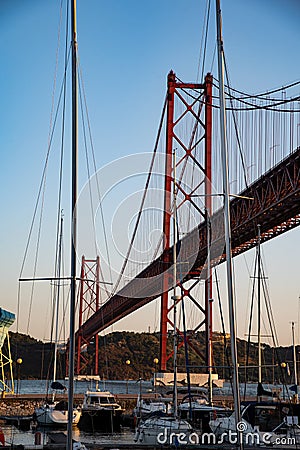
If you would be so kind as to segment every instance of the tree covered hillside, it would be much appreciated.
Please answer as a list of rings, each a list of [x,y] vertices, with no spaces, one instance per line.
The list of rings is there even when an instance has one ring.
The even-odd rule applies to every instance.
[[[137,333],[124,331],[111,333],[104,336],[99,336],[99,374],[102,378],[115,380],[120,379],[151,379],[155,370],[159,370],[159,364],[155,363],[159,356],[159,348],[160,344],[159,333]],[[44,343],[29,336],[18,333],[10,333],[10,341],[15,377],[18,369],[22,379],[50,379],[52,374],[53,354],[54,344]],[[292,352],[292,347],[282,347],[275,349],[263,343],[263,355],[262,359],[264,367],[262,371],[264,381],[269,382],[281,380],[286,377],[287,382],[293,382],[288,373],[293,373]],[[238,354],[241,382],[244,379],[256,381],[258,376],[257,365],[258,357],[257,344],[238,339]],[[213,351],[215,370],[221,378],[229,379],[230,375],[229,367],[231,364],[229,335],[226,336],[226,343],[221,333],[213,333]],[[188,360],[191,372],[205,373],[205,336],[204,331],[188,335]],[[95,353],[95,343],[94,338],[84,354],[88,364],[84,373],[89,375],[93,373]],[[66,354],[65,348],[60,350],[58,357],[58,378],[63,379],[66,375]],[[179,349],[178,356],[178,371],[186,372],[185,352],[182,339],[178,338]],[[173,336],[171,332],[168,338],[168,349],[171,355],[173,345]],[[172,356],[168,362],[168,370],[172,372]],[[22,365],[17,369],[17,358],[22,358]],[[3,352],[7,351],[7,341],[5,341]],[[244,365],[253,366],[246,372]],[[280,366],[283,361],[287,365],[284,369]],[[249,356],[247,360],[247,348]]]

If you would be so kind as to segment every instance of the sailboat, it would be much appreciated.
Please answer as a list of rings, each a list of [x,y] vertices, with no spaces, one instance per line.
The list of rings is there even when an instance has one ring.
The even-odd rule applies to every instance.
[[[287,437],[292,434],[294,438],[300,437],[298,424],[299,420],[300,406],[297,402],[297,371],[294,330],[294,322],[292,322],[292,335],[294,366],[294,379],[296,384],[292,386],[295,396],[287,401],[279,399],[279,393],[274,391],[269,391],[264,388],[262,382],[261,325],[261,288],[260,284],[262,279],[261,254],[260,248],[261,244],[260,224],[258,226],[257,254],[258,282],[258,291],[257,295],[258,299],[258,375],[257,400],[245,401],[242,402],[242,412],[241,417],[244,428],[247,429],[247,433],[255,433],[258,442],[268,434],[270,438],[269,443],[275,442],[281,432],[281,437]],[[232,432],[236,431],[235,421],[233,416],[228,418],[218,417],[211,421],[210,425],[214,432],[219,436],[231,430]]]
[[[232,381],[234,405],[234,412],[231,417],[231,425],[237,434],[237,443],[240,449],[243,450],[243,435],[242,431],[248,429],[243,427],[239,428],[238,426],[241,422],[241,407],[239,387],[239,380],[237,354],[237,345],[234,300],[233,272],[232,261],[230,216],[229,195],[228,153],[227,149],[226,126],[226,112],[225,103],[224,80],[224,51],[223,44],[220,0],[216,0],[216,18],[217,36],[218,58],[219,91],[220,109],[220,133],[222,164],[222,171],[224,202],[224,220],[225,240],[226,268],[228,303],[230,330],[231,356],[232,362]],[[229,418],[225,417],[220,419],[219,427],[229,423]],[[208,423],[215,433],[217,429],[213,420]]]
[[[224,86],[224,61],[220,0],[216,0],[217,37],[218,45],[218,62],[219,84],[220,113],[222,161],[224,198],[225,239],[226,247],[227,279],[230,329],[231,351],[233,374],[233,387],[234,411],[231,416],[215,418],[209,422],[212,431],[218,436],[222,436],[222,441],[230,436],[230,432],[234,432],[237,437],[238,447],[242,450],[244,441],[249,444],[249,435],[252,439],[252,445],[271,445],[278,442],[276,433],[279,433],[280,427],[288,425],[288,417],[284,421],[274,428],[272,433],[266,433],[259,430],[253,422],[249,418],[250,414],[251,404],[241,407],[239,387],[236,335],[235,314],[233,296],[233,280],[231,242],[229,199],[228,166],[228,158],[226,132],[226,116]],[[259,316],[258,331],[259,339],[258,343],[259,351],[259,378],[261,381],[260,324],[260,318]],[[256,419],[253,413],[252,418]],[[284,436],[288,436],[288,432]]]
[[[69,374],[68,397],[68,402],[60,405],[53,400],[42,405],[36,409],[35,414],[37,420],[40,425],[44,425],[67,426],[67,444],[66,449],[73,450],[73,441],[72,437],[73,431],[73,426],[78,423],[81,415],[80,410],[74,408],[73,404],[74,396],[74,370],[75,348],[75,315],[76,293],[76,273],[77,219],[76,203],[77,201],[77,159],[78,137],[78,90],[77,67],[77,37],[76,14],[76,0],[69,0],[71,7],[71,33],[72,63],[72,130],[71,137],[72,147],[71,156],[72,162],[71,167],[72,171],[71,180],[71,217],[72,217],[70,229],[70,254],[71,264],[70,277],[65,278],[70,280],[70,325],[69,329],[70,333],[69,344]],[[58,386],[56,380],[53,385],[56,390]],[[29,281],[29,279],[24,279],[20,278],[19,281]],[[40,280],[49,280],[49,278],[40,278]],[[59,275],[55,280],[60,280]]]
[[[55,391],[66,391],[66,387],[56,380],[57,366],[58,337],[59,327],[59,314],[61,275],[62,240],[63,234],[63,215],[61,215],[58,252],[57,271],[57,286],[55,316],[55,340],[54,351],[53,374],[53,380],[50,387],[53,389],[52,400],[46,402],[35,409],[34,416],[39,426],[45,426],[66,427],[68,424],[68,404],[65,400],[59,401],[55,401]],[[81,409],[73,407],[72,416],[72,425],[77,425],[81,416]]]
[[[177,304],[181,297],[177,292],[177,238],[178,234],[177,229],[177,215],[176,200],[177,196],[176,177],[176,168],[175,153],[174,151],[173,178],[173,231],[174,235],[173,254],[173,283],[174,283],[172,300],[174,313],[173,324],[174,339],[173,344],[173,352],[174,356],[173,361],[174,367],[173,376],[174,374],[173,395],[173,410],[171,414],[167,415],[154,415],[144,420],[140,421],[136,429],[134,441],[146,445],[165,445],[177,447],[182,444],[188,444],[192,442],[190,439],[193,433],[193,429],[190,423],[186,420],[179,417],[178,410],[177,372]]]
[[[62,400],[58,402],[47,402],[35,409],[35,417],[37,422],[39,426],[61,427],[66,428],[68,424],[68,406],[67,402]],[[79,421],[81,416],[81,412],[80,408],[73,408],[72,417],[72,425],[75,426],[77,425]]]

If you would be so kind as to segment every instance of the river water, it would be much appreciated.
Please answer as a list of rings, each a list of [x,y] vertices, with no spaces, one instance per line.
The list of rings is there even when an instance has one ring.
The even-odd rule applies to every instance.
[[[122,381],[100,381],[97,386],[95,382],[79,381],[74,381],[74,394],[85,393],[89,389],[94,391],[97,387],[101,390],[107,390],[115,394],[123,394],[127,393],[132,394],[137,394],[141,389],[143,393],[150,392],[153,388],[151,381],[120,380]],[[47,391],[48,384],[46,380],[17,380],[15,383],[15,391],[20,394],[29,394],[40,393],[45,394]],[[68,380],[58,380],[64,385],[68,388]]]
[[[138,394],[139,392],[146,393],[153,392],[153,386],[151,381],[121,380],[110,380],[108,381],[100,381],[97,386],[95,382],[79,381],[74,381],[74,394],[85,393],[88,389],[93,390],[98,387],[101,390],[107,390],[115,394]],[[22,394],[40,393],[45,394],[47,391],[47,386],[49,387],[46,380],[17,380],[15,383],[15,392]],[[231,386],[229,382],[224,382],[223,388],[214,388],[212,392],[216,395],[230,395],[232,392]],[[246,388],[246,396],[256,396],[257,390],[257,383],[247,383]],[[264,385],[265,389],[270,391],[273,389],[281,389],[283,394],[285,393],[281,385]],[[68,388],[68,380],[58,380],[64,385]],[[240,384],[240,390],[242,396],[244,393],[244,384]]]
[[[86,445],[91,444],[97,445],[110,443],[112,444],[125,443],[130,443],[134,444],[134,432],[128,429],[124,429],[121,433],[108,434],[96,433],[89,433],[80,431],[76,426],[73,431],[73,439]],[[1,427],[5,437],[5,445],[11,445],[9,444],[30,446],[35,444],[35,436],[37,431],[41,433],[41,443],[45,445],[48,441],[47,432],[43,430],[22,431],[15,427],[9,425],[5,425]],[[63,432],[61,431],[51,430],[51,432]]]

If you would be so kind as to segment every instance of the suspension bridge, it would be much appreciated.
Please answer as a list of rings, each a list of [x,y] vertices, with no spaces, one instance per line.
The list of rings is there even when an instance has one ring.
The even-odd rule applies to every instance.
[[[81,349],[90,343],[91,338],[109,326],[157,298],[161,298],[160,332],[161,344],[159,361],[161,370],[165,372],[170,356],[167,351],[168,327],[172,325],[172,314],[174,303],[170,299],[169,291],[175,284],[181,287],[181,295],[177,302],[189,301],[198,313],[193,332],[204,327],[207,342],[205,360],[208,367],[212,364],[209,343],[212,333],[212,267],[224,262],[223,189],[221,183],[221,162],[220,158],[217,81],[208,73],[203,83],[187,83],[178,79],[174,73],[170,71],[167,82],[167,91],[146,183],[128,251],[112,291],[100,287],[105,275],[105,268],[99,258],[88,260],[83,257],[80,281],[79,327],[76,333],[77,365],[77,374],[84,373],[85,357]],[[261,230],[261,242],[267,241],[299,225],[300,221],[300,109],[299,82],[279,89],[255,95],[249,95],[226,87],[227,130],[231,200],[230,205],[231,219],[232,249],[234,257],[256,246],[258,223]],[[141,249],[154,229],[162,231],[150,253]],[[204,296],[202,300],[193,292],[202,279],[205,283]],[[173,265],[175,250],[177,263],[177,280],[173,276]],[[174,236],[176,232],[175,221],[179,229],[177,246],[173,248]],[[161,214],[153,213],[154,206]],[[183,335],[178,326],[179,335]]]

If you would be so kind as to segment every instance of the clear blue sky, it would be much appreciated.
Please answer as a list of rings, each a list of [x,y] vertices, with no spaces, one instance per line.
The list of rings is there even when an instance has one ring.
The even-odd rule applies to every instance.
[[[78,0],[78,30],[79,52],[93,134],[93,138],[99,167],[123,156],[152,150],[164,96],[167,72],[172,68],[182,80],[191,81],[196,80],[205,6],[205,0],[153,0],[149,2],[133,0]],[[18,278],[48,142],[52,90],[54,77],[60,4],[60,0],[0,0],[1,106],[1,183],[2,215],[0,226],[1,234],[1,307],[16,313],[17,304]],[[300,78],[299,44],[300,40],[300,3],[296,0],[222,0],[223,30],[226,55],[232,87],[253,93],[282,86]],[[294,230],[263,247],[279,337],[283,345],[291,342],[289,321],[298,319],[298,298],[300,293],[298,251],[300,240],[300,230]],[[249,279],[244,256],[240,256],[236,263],[238,279],[236,283],[239,321],[238,329],[241,338],[245,331],[244,307],[248,299]],[[117,325],[113,329],[146,330],[157,326],[158,305],[153,304]],[[41,296],[34,301],[30,332],[34,337],[45,338],[46,315],[48,298]],[[215,3],[213,0],[206,69],[217,77],[216,64],[212,65],[215,42]],[[45,213],[45,232],[48,239],[56,232],[46,219],[55,213],[55,197],[49,190],[49,213]],[[20,331],[26,330],[27,313],[23,309],[19,319]],[[49,270],[49,257],[41,259],[40,276]],[[58,181],[48,170],[50,187]],[[80,175],[80,186],[87,180],[84,170]],[[60,63],[57,82],[59,88],[62,74]],[[253,258],[252,253],[246,257],[251,266]],[[67,204],[68,194],[67,190],[64,198]],[[68,212],[66,207],[66,224],[68,219]],[[61,42],[63,47],[64,37],[62,33]]]

